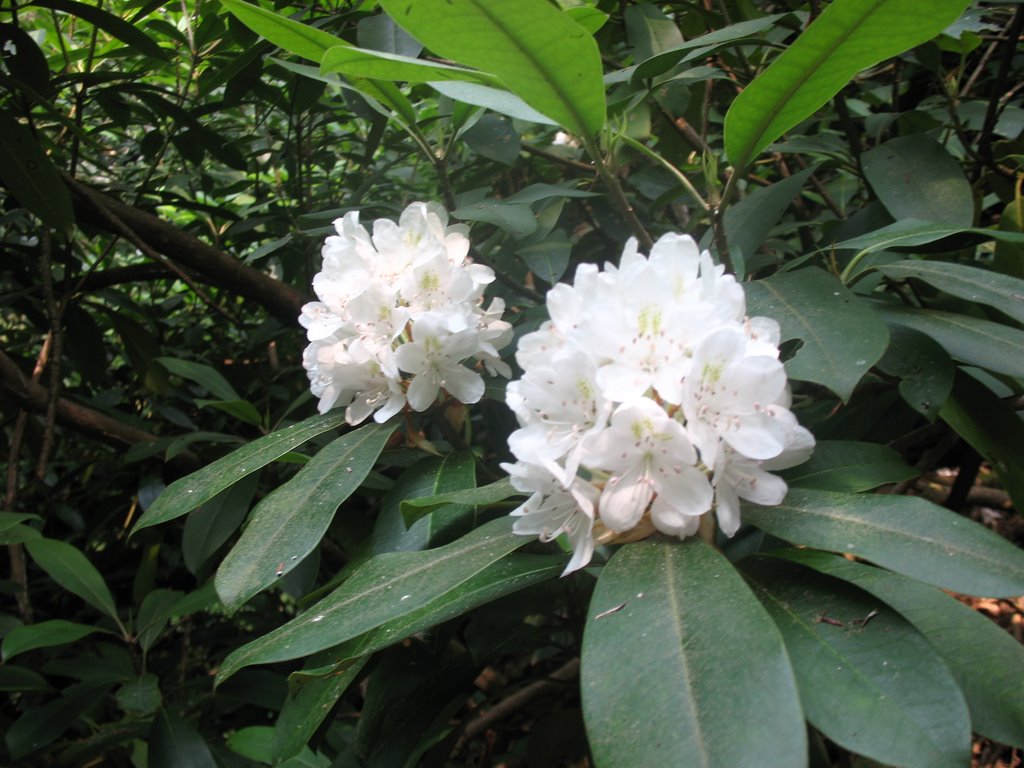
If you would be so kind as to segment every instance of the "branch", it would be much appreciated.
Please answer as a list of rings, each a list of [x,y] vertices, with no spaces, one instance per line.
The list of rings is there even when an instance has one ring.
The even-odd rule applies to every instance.
[[[65,177],[73,193],[76,216],[118,236],[124,235],[108,214],[112,214],[140,240],[159,254],[195,273],[206,282],[231,291],[260,305],[285,324],[294,325],[307,298],[297,290],[253,268],[154,215]]]
[[[113,446],[120,448],[157,441],[157,437],[96,410],[73,402],[65,398],[56,398],[56,418],[59,423]],[[14,401],[24,409],[46,414],[50,392],[45,387],[29,379],[12,359],[0,349],[0,394]],[[196,456],[182,454],[185,459],[179,462],[185,468],[194,468],[200,464]]]

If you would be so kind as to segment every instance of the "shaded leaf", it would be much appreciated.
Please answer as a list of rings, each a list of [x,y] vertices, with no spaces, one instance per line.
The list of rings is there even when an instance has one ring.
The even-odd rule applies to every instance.
[[[241,537],[221,563],[215,581],[218,594],[223,604],[230,610],[236,609],[254,595],[297,566],[320,542],[338,508],[360,485],[372,468],[397,425],[393,419],[386,424],[370,423],[339,438],[323,449],[290,480],[263,498],[254,508]]]
[[[515,118],[541,124],[558,125],[556,121],[539,112],[518,96],[505,90],[467,82],[435,82],[429,83],[433,88],[443,95],[460,102],[489,109],[495,112]]]
[[[590,603],[581,659],[581,683],[585,724],[597,768],[777,765],[796,766],[805,763],[806,734],[792,670],[778,630],[728,560],[697,538],[682,543],[646,541],[622,546],[603,570]]]
[[[830,275],[816,268],[805,268],[745,284],[747,295],[748,315],[767,315],[780,323],[782,341],[800,339],[804,344],[785,365],[790,378],[823,384],[846,401],[861,378],[884,354],[888,341],[888,330],[861,300]]]
[[[890,329],[890,345],[877,367],[883,372],[900,378],[899,391],[904,400],[915,410],[933,422],[952,390],[955,367],[948,353],[931,337],[905,326],[893,325]]]
[[[152,714],[161,706],[162,700],[158,677],[152,673],[146,673],[121,686],[115,694],[115,698],[119,707],[130,717],[146,717]]]
[[[916,768],[958,768],[969,763],[971,731],[967,707],[955,680],[927,641],[908,622],[872,596],[841,581],[815,575],[813,571],[782,560],[764,557],[742,561],[743,571],[753,578],[752,586],[781,632],[793,662],[802,704],[808,721],[834,742],[854,752],[889,764]]]
[[[108,684],[87,681],[74,684],[64,689],[59,697],[44,704],[31,707],[7,728],[4,738],[10,758],[17,761],[57,740],[72,726],[89,705],[104,698],[112,686]]]
[[[397,54],[366,50],[347,45],[330,48],[322,56],[320,70],[321,74],[339,73],[382,80],[403,81],[416,83],[454,80],[472,82],[494,87],[501,87],[500,81],[489,73],[427,61]]]
[[[185,514],[210,500],[223,490],[316,436],[345,424],[344,410],[316,416],[260,438],[195,472],[172,483],[138,521],[133,528],[133,534],[144,528],[163,523]]]
[[[920,498],[888,495],[852,494],[793,488],[782,503],[774,507],[743,506],[743,519],[772,535],[798,545],[851,554],[923,582],[962,593],[997,597],[1024,595],[1024,552],[979,524]]]
[[[1011,232],[984,228],[951,226],[947,224],[913,219],[902,220],[860,236],[836,243],[832,248],[839,249],[852,249],[868,253],[891,248],[907,248],[932,243],[952,235],[967,234],[977,235],[981,239],[996,239],[1002,242],[1015,243],[1024,243],[1024,233]]]
[[[70,194],[61,177],[60,172],[36,141],[29,130],[15,119],[4,109],[0,109],[0,179],[24,207],[44,222],[66,236],[71,235],[75,220]]]
[[[238,401],[243,400],[240,396],[220,372],[208,365],[170,357],[165,356],[153,358],[171,373],[194,382],[199,385],[216,398],[225,401]]]
[[[97,6],[73,0],[32,0],[31,5],[51,9],[72,15],[85,20],[135,49],[141,54],[169,62],[169,56],[155,41],[133,24]]]
[[[217,680],[222,681],[246,666],[301,657],[331,647],[420,608],[462,584],[483,569],[526,543],[525,538],[511,534],[511,518],[505,517],[482,526],[466,536],[446,546],[426,551],[387,553],[376,556],[359,569],[339,588],[294,620],[231,653],[220,667]]]
[[[928,335],[942,346],[954,359],[994,371],[1019,377],[1024,375],[1024,331],[971,316],[933,310],[908,307],[892,303],[872,302],[868,305],[886,323],[903,325]]]
[[[899,454],[889,447],[872,443],[838,440],[817,441],[811,458],[799,466],[779,473],[789,485],[801,487],[854,493],[869,490],[888,483],[895,483],[916,477],[918,472],[904,463]]]
[[[97,609],[119,622],[113,597],[101,574],[77,548],[63,541],[39,538],[25,543],[26,550],[39,567],[64,589],[78,596]]]
[[[101,630],[97,627],[57,619],[45,621],[34,624],[15,627],[4,636],[2,644],[2,657],[4,662],[23,652],[35,649],[55,646],[73,642]]]
[[[174,713],[161,709],[154,719],[148,742],[148,768],[218,768],[209,749],[201,736],[192,725]]]

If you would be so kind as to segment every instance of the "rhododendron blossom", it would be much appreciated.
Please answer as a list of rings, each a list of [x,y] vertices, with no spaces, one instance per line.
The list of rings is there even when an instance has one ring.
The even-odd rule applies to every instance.
[[[508,441],[517,463],[503,465],[516,488],[531,497],[515,511],[514,531],[547,541],[565,533],[574,552],[566,573],[586,566],[597,543],[635,540],[656,531],[682,538],[699,531],[701,516],[714,509],[722,532],[732,536],[740,526],[739,498],[762,504],[780,504],[787,490],[784,480],[769,472],[806,461],[815,442],[789,410],[790,398],[785,370],[778,358],[779,327],[771,318],[747,317],[743,287],[688,236],[668,233],[656,242],[646,258],[631,238],[617,266],[584,264],[577,269],[573,286],[558,283],[547,295],[550,320],[521,339],[515,356],[524,376],[508,384],[506,400],[520,424]]]
[[[407,407],[422,412],[436,402],[443,391],[465,404],[479,401],[485,385],[478,367],[492,374],[512,375],[510,369],[497,355],[512,338],[511,325],[501,319],[505,303],[497,298],[484,310],[482,293],[495,276],[489,267],[474,264],[468,259],[469,243],[464,226],[448,226],[446,210],[434,203],[412,203],[402,213],[398,223],[383,219],[374,222],[372,236],[359,222],[358,212],[351,212],[334,222],[337,234],[327,238],[322,250],[323,264],[312,285],[319,301],[306,304],[299,319],[310,341],[302,360],[321,414],[338,405],[347,407],[346,420],[354,426],[372,414],[381,423]]]

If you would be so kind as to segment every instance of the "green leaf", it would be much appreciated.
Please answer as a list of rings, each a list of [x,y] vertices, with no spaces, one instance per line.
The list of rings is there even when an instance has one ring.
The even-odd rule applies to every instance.
[[[50,687],[45,678],[33,670],[8,663],[3,663],[0,667],[0,691],[7,692],[49,691]]]
[[[71,0],[33,0],[30,5],[51,9],[72,15],[85,20],[135,49],[143,55],[166,61],[170,60],[168,54],[152,39],[133,24],[97,6]]]
[[[974,202],[971,187],[959,163],[934,139],[923,134],[898,137],[868,151],[861,156],[861,164],[865,177],[879,199],[895,220],[913,219],[941,222],[947,225],[970,227],[974,220]]]
[[[315,62],[319,62],[327,51],[337,46],[350,46],[348,42],[331,34],[306,24],[283,17],[273,12],[240,0],[220,0],[221,4],[251,30],[275,45],[289,52]]]
[[[504,517],[478,528],[470,534],[446,546],[424,551],[388,553],[376,556],[355,572],[341,587],[294,620],[231,653],[220,667],[217,680],[221,682],[245,666],[297,658],[331,647],[420,608],[457,587],[488,566],[526,543],[525,539],[511,533],[511,518]]]
[[[80,597],[88,603],[119,623],[117,612],[112,595],[100,573],[77,548],[60,540],[39,538],[25,543],[26,550],[39,567],[64,589]]]
[[[875,598],[843,582],[780,559],[763,557],[743,560],[743,571],[752,578],[752,586],[781,632],[793,662],[802,705],[810,723],[842,747],[887,764],[918,768],[958,768],[970,762],[971,729],[967,707],[955,680],[927,641],[905,620]]]
[[[462,133],[460,137],[473,151],[482,156],[510,166],[516,162],[521,150],[521,140],[512,123],[507,117],[485,114],[473,125]]]
[[[637,65],[632,76],[633,81],[652,78],[667,71],[677,64],[706,56],[722,47],[744,41],[756,40],[753,36],[766,30],[777,28],[781,20],[790,14],[784,13],[743,21],[700,35],[641,62]]]
[[[366,656],[350,663],[343,671],[335,672],[321,678],[300,679],[291,689],[282,707],[275,727],[269,752],[275,765],[301,753],[341,696],[357,677],[370,657]],[[267,751],[261,759],[266,760]]]
[[[331,48],[325,52],[321,61],[320,74],[327,74],[335,72],[380,80],[401,81],[415,83],[441,81],[459,81],[472,82],[493,87],[502,87],[501,81],[487,73],[395,54],[368,50],[345,45]]]
[[[442,494],[402,499],[401,510],[407,525],[411,525],[416,520],[438,507],[450,504],[481,506],[491,505],[522,493],[512,486],[510,478],[506,477],[493,483],[476,488],[447,492]]]
[[[803,345],[785,365],[790,378],[823,384],[847,402],[860,378],[884,355],[888,340],[888,330],[861,300],[830,275],[816,268],[805,268],[745,284],[749,315],[766,315],[780,322],[782,341],[801,338]]]
[[[148,742],[148,768],[218,768],[206,743],[193,726],[174,713],[161,709],[154,719]]]
[[[226,744],[229,749],[242,757],[261,763],[266,763],[273,747],[277,729],[267,726],[248,726],[237,730],[227,738]],[[328,768],[330,760],[322,756],[317,756],[307,747],[298,751],[302,755],[278,764],[284,768]]]
[[[969,0],[934,0],[923,14],[918,0],[879,0],[869,3],[858,0],[834,0],[780,56],[736,97],[725,117],[724,134],[725,147],[730,163],[738,169],[745,167],[770,143],[812,114],[836,94],[860,71],[932,38],[957,18],[969,4]]]
[[[812,568],[853,583],[887,603],[915,626],[933,646],[957,680],[969,707],[973,730],[1001,743],[1024,746],[1024,687],[1018,684],[1019,670],[1024,669],[1024,646],[988,618],[939,590],[884,570],[823,553],[806,550],[792,550],[777,554]]]
[[[22,543],[31,539],[40,538],[41,534],[37,529],[22,524],[30,520],[40,520],[39,516],[25,513],[0,512],[0,545]]]
[[[994,469],[1018,510],[1024,507],[1024,423],[1017,412],[977,379],[961,371],[957,375],[951,396],[942,407],[939,415],[953,430],[967,441]]]
[[[558,125],[556,121],[537,111],[517,95],[504,90],[467,82],[443,82],[435,81],[430,85],[441,94],[456,101],[471,105],[483,107],[498,113],[522,120],[545,125]]]
[[[29,130],[15,119],[4,109],[0,109],[0,180],[27,210],[39,217],[42,222],[57,230],[65,236],[70,236],[73,230],[75,219],[70,195],[58,169],[41,148]]]
[[[537,220],[530,205],[522,203],[507,203],[502,201],[490,200],[460,207],[450,213],[453,218],[469,221],[477,221],[493,224],[508,232],[514,239],[523,239],[535,231],[538,225]]]
[[[208,365],[165,356],[153,358],[172,374],[184,378],[199,385],[216,398],[225,401],[238,401],[242,399],[231,385],[220,372]]]
[[[257,486],[258,474],[253,473],[218,494],[187,517],[182,535],[182,554],[186,567],[194,574],[227,540],[245,520]]]
[[[61,620],[49,620],[34,624],[15,627],[2,639],[2,658],[5,663],[15,656],[26,651],[41,648],[51,647],[73,642],[94,633],[102,630],[98,627]]]
[[[146,717],[153,714],[162,705],[162,697],[159,687],[159,679],[154,673],[146,673],[121,686],[115,695],[118,706],[130,717]]]
[[[634,61],[643,61],[683,43],[683,37],[674,19],[669,17],[657,6],[647,1],[625,7],[624,17],[627,39],[633,50]]]
[[[979,524],[920,498],[889,495],[848,494],[793,488],[780,505],[765,508],[746,503],[743,507],[743,519],[772,535],[797,545],[848,553],[923,582],[962,593],[995,597],[1024,595],[1024,552]]]
[[[886,446],[863,442],[835,440],[818,441],[810,459],[797,467],[779,473],[790,486],[855,493],[870,490],[889,483],[895,483],[916,477],[918,472],[905,464],[897,452]]]
[[[601,29],[607,21],[610,16],[594,7],[580,6],[575,7],[565,8],[564,13],[588,32],[591,36]]]
[[[150,507],[133,528],[133,534],[142,529],[174,519],[209,501],[220,492],[316,436],[345,424],[344,410],[308,419],[260,438],[195,472],[172,483]]]
[[[585,721],[592,754],[598,768],[649,768],[653,766],[797,766],[806,763],[806,733],[790,662],[777,629],[729,562],[698,538],[683,543],[646,541],[622,546],[603,570],[590,603],[581,656],[581,686]]]
[[[893,325],[890,329],[890,345],[877,367],[883,372],[900,378],[899,391],[904,400],[913,408],[933,422],[951,392],[956,368],[949,355],[938,343],[928,336],[905,326]]]
[[[262,416],[253,404],[245,400],[218,400],[198,399],[194,401],[198,408],[211,407],[226,413],[239,420],[255,426],[260,426],[262,422]]]
[[[779,181],[766,188],[759,188],[737,203],[727,208],[723,218],[727,241],[735,265],[739,260],[737,256],[744,262],[750,258],[764,241],[815,169],[811,167]],[[737,268],[737,279],[743,279],[743,270]]]
[[[1017,243],[1024,243],[1024,234],[984,228],[952,226],[945,224],[915,219],[906,219],[866,234],[837,243],[830,247],[837,250],[850,249],[867,253],[893,248],[910,248],[931,243],[953,235],[972,234],[988,240],[996,239],[1002,242]]]
[[[954,359],[996,372],[1018,377],[1024,376],[1024,331],[971,316],[926,309],[914,308],[887,302],[872,302],[868,304],[885,323],[902,325],[924,333],[940,344]]]
[[[876,267],[877,270],[888,277],[900,280],[910,278],[919,279],[950,295],[993,307],[1020,323],[1024,323],[1024,280],[976,267],[952,263],[916,260],[908,260]]]
[[[184,596],[182,592],[176,590],[156,589],[146,595],[139,608],[135,624],[137,641],[144,652],[148,651],[158,639]]]
[[[593,38],[581,27],[544,0],[382,0],[381,5],[393,20],[438,55],[495,75],[514,93],[539,112],[554,119],[571,132],[592,142],[605,123],[605,105],[600,54]]]
[[[61,696],[44,704],[30,707],[13,723],[9,725],[4,738],[10,758],[17,762],[26,756],[56,741],[82,714],[89,706],[104,699],[112,685],[87,681],[74,684],[63,690]],[[157,768],[152,760],[148,765]]]
[[[385,424],[372,422],[339,438],[323,449],[290,480],[262,499],[253,510],[241,537],[219,567],[215,581],[218,594],[226,609],[235,610],[251,597],[297,566],[320,542],[338,508],[360,485],[372,468],[398,424],[393,420]]]

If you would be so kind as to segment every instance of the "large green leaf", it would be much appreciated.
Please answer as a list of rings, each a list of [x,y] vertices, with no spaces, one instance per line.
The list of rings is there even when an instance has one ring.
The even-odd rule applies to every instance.
[[[313,701],[334,701],[343,693],[369,655],[403,640],[407,637],[464,614],[468,611],[536,583],[558,576],[566,564],[563,556],[544,556],[513,553],[487,567],[460,585],[411,613],[405,614],[372,630],[312,657],[307,665],[311,668],[295,674],[296,684],[317,686],[306,694],[301,687],[295,695],[292,707],[320,715],[324,713],[314,709]],[[309,724],[299,725],[300,714],[290,711],[287,701],[278,724],[281,750],[274,755],[283,757],[292,754],[306,742],[293,729],[309,729]]]
[[[806,764],[806,734],[791,665],[777,629],[731,564],[698,538],[681,543],[644,541],[622,547],[603,570],[590,603],[582,651],[581,683],[585,721],[591,749],[597,768],[649,768],[653,766],[797,766]]]
[[[233,652],[220,667],[217,681],[222,681],[245,666],[297,658],[334,646],[420,608],[459,586],[488,566],[526,543],[526,539],[511,533],[511,517],[505,517],[487,524],[449,545],[426,551],[387,553],[374,557],[351,576],[342,586],[294,620]]]
[[[223,604],[230,610],[236,609],[257,593],[296,567],[320,542],[338,508],[359,486],[370,472],[397,425],[393,419],[384,425],[372,422],[336,440],[323,449],[290,480],[262,499],[254,509],[241,537],[222,562],[217,572],[215,581],[218,594]]]
[[[4,738],[10,758],[20,765],[29,765],[33,763],[21,762],[24,757],[54,742],[83,714],[89,706],[104,700],[112,685],[105,682],[84,681],[72,685],[64,689],[59,697],[44,704],[28,707],[21,716],[7,727]],[[156,766],[151,759],[149,766]]]
[[[940,417],[990,463],[1013,500],[1018,510],[1024,507],[1024,423],[1017,412],[981,382],[961,371],[957,374],[952,394],[940,411]]]
[[[868,253],[891,248],[910,248],[916,246],[929,244],[953,235],[968,234],[978,236],[978,239],[992,239],[1015,244],[1024,243],[1024,234],[1016,232],[972,227],[952,226],[948,224],[907,218],[860,236],[839,242],[830,247],[837,249],[851,249]]]
[[[761,558],[743,561],[743,571],[752,578],[752,586],[782,634],[791,657],[804,711],[810,723],[840,746],[883,763],[914,768],[959,768],[969,763],[971,731],[967,707],[954,678],[926,640],[907,621],[873,597],[852,586],[781,559]]]
[[[976,267],[953,263],[917,260],[905,260],[875,268],[888,277],[898,279],[914,278],[924,281],[950,295],[994,307],[1020,323],[1024,323],[1024,280]]]
[[[743,519],[770,534],[798,545],[851,554],[924,582],[962,593],[989,596],[1016,596],[1024,594],[1024,552],[979,524],[920,498],[889,495],[849,494],[793,488],[780,505],[772,507],[744,505]]]
[[[786,364],[787,373],[791,378],[819,383],[829,388],[844,400],[848,400],[860,378],[884,355],[888,340],[888,330],[861,300],[830,275],[816,268],[806,268],[745,284],[749,315],[765,315],[779,321],[782,341],[800,339],[804,344]]]
[[[861,163],[865,177],[881,202],[896,220],[914,219],[941,222],[946,225],[970,227],[974,220],[974,202],[971,187],[959,163],[934,139],[926,135],[899,136],[861,155]]]
[[[539,112],[556,120],[569,131],[592,141],[605,123],[605,103],[600,54],[593,38],[581,27],[545,0],[382,0],[381,4],[393,20],[438,55],[495,75],[514,93]]]
[[[374,51],[348,46],[335,46],[324,53],[320,69],[321,74],[339,72],[344,74],[383,80],[415,82],[450,81],[463,81],[501,87],[500,80],[487,73],[390,53]]]
[[[960,685],[970,710],[973,730],[1002,743],[1024,746],[1024,687],[1019,684],[1020,670],[1024,669],[1024,646],[988,618],[939,590],[887,571],[824,553],[807,550],[791,550],[777,554],[853,583],[892,606],[920,631],[940,655]]]
[[[2,658],[5,663],[15,656],[29,650],[67,644],[102,630],[98,627],[56,619],[14,628],[4,636],[2,644]]]
[[[189,722],[172,712],[161,709],[154,718],[148,741],[148,768],[216,768],[217,764],[202,736]]]
[[[174,519],[209,501],[220,492],[316,436],[345,424],[344,411],[338,411],[311,418],[260,438],[195,472],[172,483],[149,508],[133,528],[133,532]]]
[[[102,9],[99,5],[92,5],[74,0],[33,0],[31,5],[51,9],[72,15],[85,20],[123,42],[135,48],[138,52],[150,57],[166,61],[171,60],[166,51],[137,26],[122,18]]]
[[[952,390],[956,367],[946,350],[929,336],[905,326],[894,325],[890,327],[890,345],[877,367],[880,371],[900,378],[899,393],[909,405],[931,421],[935,419]]]
[[[102,576],[82,552],[68,543],[59,540],[39,538],[25,542],[25,547],[35,563],[63,588],[80,597],[88,603],[119,623],[119,619],[113,597]]]
[[[1015,328],[966,315],[940,311],[915,308],[886,302],[871,302],[870,306],[879,317],[888,323],[906,326],[928,335],[941,345],[953,358],[962,362],[1017,377],[1024,377],[1024,332]]]
[[[245,520],[258,483],[258,473],[253,473],[222,491],[188,516],[182,534],[181,550],[185,565],[193,574],[197,573],[202,565],[220,548]]]
[[[898,482],[916,477],[918,472],[904,463],[899,454],[886,446],[863,442],[836,440],[817,441],[811,458],[806,462],[780,474],[792,486],[854,493],[873,489],[885,484]]]
[[[5,109],[0,109],[0,180],[25,208],[37,216],[46,224],[67,236],[72,232],[75,220],[70,194],[56,166],[44,152],[28,129],[11,116]]]
[[[724,129],[725,147],[730,163],[738,169],[744,167],[771,142],[812,114],[843,88],[857,72],[930,39],[955,20],[969,4],[969,0],[932,0],[925,14],[919,0],[833,0],[789,48],[739,94],[726,114]]]

